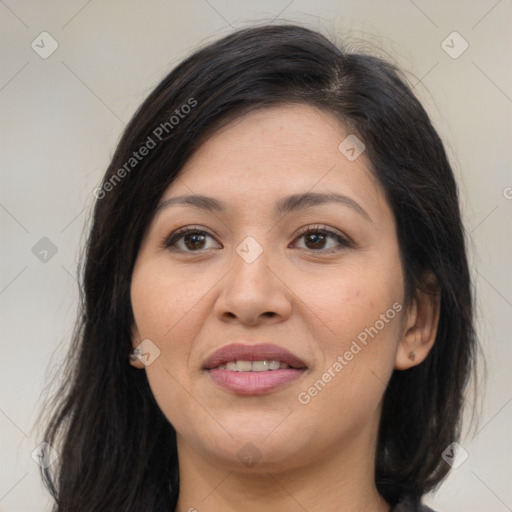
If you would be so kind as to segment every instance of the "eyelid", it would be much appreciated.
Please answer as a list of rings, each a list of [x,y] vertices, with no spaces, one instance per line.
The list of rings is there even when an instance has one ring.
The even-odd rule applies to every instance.
[[[335,229],[325,225],[315,224],[317,225],[309,225],[301,227],[296,233],[294,239],[292,243],[296,243],[296,240],[306,235],[311,232],[320,232],[337,239],[338,243],[344,247],[354,247],[354,242],[348,236],[341,232]],[[332,248],[330,249],[311,250],[312,252],[320,254],[323,253],[334,252],[340,249]]]
[[[317,225],[307,225],[298,229],[291,244],[295,244],[298,239],[312,232],[317,233],[319,232],[336,239],[339,245],[345,247],[353,247],[354,243],[351,239],[341,232],[325,225],[315,224]],[[172,246],[186,235],[195,233],[207,235],[221,245],[216,239],[216,235],[211,234],[206,228],[196,225],[187,225],[177,229],[163,239],[162,247],[169,250]],[[308,249],[311,251],[319,254],[339,251],[339,248],[331,248],[329,249],[317,249],[319,250]],[[194,251],[184,251],[177,249],[181,252],[192,253],[196,252],[200,253],[205,251],[205,249]],[[300,248],[304,250],[309,250],[307,249]]]
[[[164,237],[162,245],[163,245],[163,248],[170,249],[171,245],[181,239],[184,235],[198,233],[208,235],[211,239],[216,239],[216,235],[211,234],[207,229],[201,226],[195,225],[186,225],[175,230],[168,236]],[[200,251],[184,251],[187,252],[202,252]]]

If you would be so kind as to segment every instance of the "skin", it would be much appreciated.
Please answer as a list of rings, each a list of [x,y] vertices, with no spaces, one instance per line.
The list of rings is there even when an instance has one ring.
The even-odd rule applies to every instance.
[[[394,368],[404,370],[423,361],[434,343],[439,307],[432,297],[421,294],[407,305],[394,217],[379,184],[370,170],[364,154],[350,162],[337,148],[349,133],[333,116],[310,106],[297,104],[259,110],[231,123],[208,139],[187,163],[174,183],[165,191],[161,202],[185,194],[207,195],[225,203],[225,212],[212,212],[188,205],[171,205],[158,211],[144,238],[132,276],[131,297],[134,315],[133,346],[149,338],[161,352],[147,367],[137,360],[131,363],[146,373],[159,407],[177,431],[181,486],[176,511],[301,511],[388,511],[389,506],[376,491],[374,480],[374,460],[383,393]],[[241,340],[246,343],[269,342],[287,348],[305,361],[308,369],[300,378],[268,394],[246,397],[218,387],[203,368],[203,361],[219,347]],[[349,348],[360,333],[377,322],[395,303],[404,307],[306,404],[298,402],[298,394],[308,390]],[[307,192],[341,193],[355,201],[366,214],[347,204],[330,202],[278,215],[273,212],[274,204],[283,197]],[[202,245],[181,239],[174,248],[165,247],[165,240],[178,228],[190,225],[207,233]],[[342,245],[331,235],[317,245],[311,235],[299,236],[298,229],[325,227],[352,241],[349,246]],[[256,260],[248,264],[235,249],[249,235],[264,249]],[[250,467],[240,461],[236,453],[250,441],[249,450],[262,457]]]

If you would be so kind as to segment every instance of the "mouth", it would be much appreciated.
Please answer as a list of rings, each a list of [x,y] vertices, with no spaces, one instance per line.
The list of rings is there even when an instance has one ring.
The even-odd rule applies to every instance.
[[[299,378],[306,372],[307,368],[303,360],[289,351],[276,345],[266,344],[250,345],[236,343],[221,348],[208,357],[202,368],[207,371],[214,383],[226,390],[243,395],[258,395],[271,392]]]
[[[215,368],[218,369],[241,372],[258,372],[273,371],[281,369],[288,369],[292,367],[286,363],[278,360],[260,360],[256,361],[242,360],[236,360],[221,364]]]

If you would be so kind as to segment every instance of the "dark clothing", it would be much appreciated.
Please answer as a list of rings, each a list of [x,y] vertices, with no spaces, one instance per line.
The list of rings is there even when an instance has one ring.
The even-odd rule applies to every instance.
[[[394,505],[390,510],[390,512],[435,512],[430,508],[424,505],[419,504],[415,504],[408,500],[404,500]]]

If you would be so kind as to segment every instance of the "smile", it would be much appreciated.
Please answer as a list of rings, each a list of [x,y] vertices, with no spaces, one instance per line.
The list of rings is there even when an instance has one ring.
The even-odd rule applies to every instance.
[[[216,369],[224,369],[229,371],[244,372],[257,372],[274,371],[280,369],[286,369],[291,367],[288,364],[277,360],[261,360],[257,361],[237,360],[235,361],[231,361],[224,364],[220,364]]]
[[[240,342],[227,345],[217,350],[208,357],[203,364],[203,368],[215,384],[224,389],[240,395],[260,395],[269,393],[290,383],[301,377],[307,370],[305,362],[298,356],[283,347],[274,344],[262,343],[256,344],[244,342]]]

